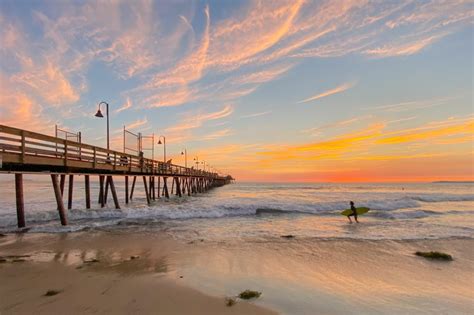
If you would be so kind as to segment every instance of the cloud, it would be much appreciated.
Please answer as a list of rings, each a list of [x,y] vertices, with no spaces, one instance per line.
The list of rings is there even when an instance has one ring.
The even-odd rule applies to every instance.
[[[423,109],[437,106],[446,104],[450,101],[455,99],[458,97],[441,97],[439,98],[435,98],[423,100],[419,100],[409,101],[392,104],[390,104],[374,107],[362,108],[365,110],[382,110],[392,112],[399,112],[412,110]]]
[[[115,109],[115,113],[119,113],[126,110],[131,108],[132,106],[132,104],[129,97],[127,97],[126,101],[121,107],[116,110]]]
[[[195,134],[191,134],[191,130],[203,127],[208,121],[212,121],[217,120],[228,117],[232,114],[234,110],[232,105],[225,105],[222,109],[214,112],[203,113],[195,112],[189,112],[185,114],[185,118],[181,119],[178,123],[172,126],[165,129],[166,135],[171,138],[176,142],[187,140],[189,141],[196,137]],[[214,138],[226,135],[228,134],[218,134],[214,134]],[[213,139],[213,135],[207,135],[207,140]]]
[[[137,128],[145,125],[149,122],[148,121],[146,117],[145,118],[137,120],[133,122],[128,124],[125,128],[128,130],[136,129]]]
[[[229,129],[224,129],[202,136],[204,137],[200,137],[199,140],[203,140],[205,141],[209,140],[213,140],[231,135],[232,133],[233,132]]]
[[[343,92],[351,88],[356,84],[353,83],[345,83],[335,88],[328,90],[316,95],[310,97],[301,101],[297,102],[297,104],[302,103],[310,102],[318,99],[326,97]]]
[[[245,115],[244,115],[239,118],[251,118],[267,115],[271,113],[273,111],[263,111],[265,112],[261,112]]]
[[[419,52],[426,47],[431,44],[445,36],[447,34],[442,34],[440,35],[432,36],[407,43],[402,43],[397,45],[391,44],[385,45],[381,47],[374,48],[365,50],[363,53],[369,55],[382,58],[382,57],[403,56],[411,55]]]

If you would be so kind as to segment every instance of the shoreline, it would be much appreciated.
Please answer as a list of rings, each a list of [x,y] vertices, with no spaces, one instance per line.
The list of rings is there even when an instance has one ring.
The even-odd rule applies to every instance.
[[[372,240],[285,238],[276,237],[265,241],[257,240],[211,241],[199,238],[192,241],[181,242],[162,232],[146,232],[128,233],[124,231],[101,232],[90,231],[77,233],[37,234],[29,233],[0,237],[0,257],[12,256],[0,265],[0,295],[6,297],[0,301],[0,312],[7,314],[66,312],[71,313],[105,312],[126,313],[205,314],[280,314],[343,314],[350,311],[365,314],[393,312],[423,313],[442,309],[454,314],[474,311],[471,301],[474,297],[474,292],[469,280],[474,276],[474,254],[472,250],[474,238],[455,238],[431,240]],[[453,255],[454,262],[434,262],[413,255],[416,250],[440,250]],[[225,307],[225,298],[236,295],[247,288],[263,292],[261,298],[248,302],[239,299],[233,307]],[[60,290],[59,294],[49,297],[42,296],[49,290]]]

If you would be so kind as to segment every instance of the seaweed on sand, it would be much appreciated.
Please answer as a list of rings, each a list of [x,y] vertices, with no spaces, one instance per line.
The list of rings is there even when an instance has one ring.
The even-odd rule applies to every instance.
[[[62,291],[56,290],[49,290],[43,295],[46,296],[53,296],[58,294]]]
[[[452,261],[453,259],[454,258],[450,255],[445,253],[434,251],[427,252],[423,252],[417,251],[415,254],[415,255],[429,259],[438,260],[448,261]]]
[[[230,307],[236,304],[236,300],[234,298],[228,297],[226,299],[226,306]]]
[[[245,290],[239,294],[239,298],[248,300],[249,299],[256,298],[260,297],[262,293],[257,291],[249,290]]]

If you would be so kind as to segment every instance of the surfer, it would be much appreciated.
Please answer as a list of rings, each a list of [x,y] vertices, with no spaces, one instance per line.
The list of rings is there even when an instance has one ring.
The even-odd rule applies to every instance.
[[[358,217],[356,208],[353,201],[350,201],[350,205],[351,207],[352,213],[348,215],[347,216],[351,224],[352,222],[352,221],[350,217],[353,216],[354,216],[356,222],[359,223],[358,221]]]

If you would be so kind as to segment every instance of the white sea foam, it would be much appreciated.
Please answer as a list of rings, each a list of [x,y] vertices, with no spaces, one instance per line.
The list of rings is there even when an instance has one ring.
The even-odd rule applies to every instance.
[[[338,215],[341,211],[348,208],[350,200],[354,201],[357,207],[368,207],[372,210],[363,218],[372,218],[381,224],[387,220],[413,220],[419,224],[426,224],[424,219],[448,220],[447,216],[440,216],[439,213],[448,214],[452,217],[472,218],[470,214],[474,212],[474,197],[472,186],[454,185],[394,185],[384,184],[346,185],[318,184],[314,185],[272,184],[243,184],[231,185],[216,189],[209,193],[179,199],[174,197],[170,200],[162,199],[148,206],[143,195],[138,190],[132,203],[125,205],[121,199],[122,209],[113,209],[113,202],[101,210],[97,203],[93,203],[93,209],[84,209],[83,192],[75,194],[72,210],[68,210],[67,214],[70,225],[66,227],[60,227],[58,213],[48,183],[35,183],[35,191],[39,190],[34,203],[26,200],[25,211],[27,225],[32,227],[32,231],[43,232],[69,232],[92,228],[120,228],[134,226],[151,226],[159,229],[162,221],[177,221],[199,219],[223,219],[227,218],[249,222],[259,222],[259,220],[292,220],[300,216],[318,217],[330,224],[334,222],[346,222]],[[3,186],[0,182],[0,231],[10,231],[15,229],[16,217],[12,186]],[[117,185],[118,192],[123,191],[123,187]],[[385,230],[375,233],[376,237]],[[217,224],[218,220],[210,220]],[[372,228],[366,224],[364,228]],[[449,223],[454,226],[459,223]],[[449,236],[449,232],[442,232]]]

